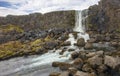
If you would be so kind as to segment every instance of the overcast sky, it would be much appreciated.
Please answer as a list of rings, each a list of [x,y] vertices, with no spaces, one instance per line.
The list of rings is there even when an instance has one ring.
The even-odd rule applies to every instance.
[[[99,0],[0,0],[0,16],[5,16],[9,14],[14,15],[22,15],[36,12],[40,12],[44,14],[45,13],[53,11],[66,10],[82,10],[87,8],[92,5],[97,4]]]

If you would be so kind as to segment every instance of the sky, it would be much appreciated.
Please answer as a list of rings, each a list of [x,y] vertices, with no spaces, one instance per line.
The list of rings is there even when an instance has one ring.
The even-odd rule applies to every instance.
[[[32,13],[37,13],[35,12],[39,13],[43,13],[42,14],[54,11],[69,10],[81,10],[86,9],[90,6],[98,3],[99,0],[0,0],[0,16],[13,15],[24,15]]]

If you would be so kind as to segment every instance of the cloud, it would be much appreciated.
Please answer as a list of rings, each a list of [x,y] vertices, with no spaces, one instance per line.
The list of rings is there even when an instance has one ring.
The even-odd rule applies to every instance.
[[[20,15],[32,13],[36,12],[45,13],[53,11],[66,10],[82,10],[87,8],[92,5],[97,4],[99,0],[0,0],[8,3],[11,5],[8,9],[8,7],[4,7],[0,6],[0,16],[5,16],[9,14],[16,15]]]

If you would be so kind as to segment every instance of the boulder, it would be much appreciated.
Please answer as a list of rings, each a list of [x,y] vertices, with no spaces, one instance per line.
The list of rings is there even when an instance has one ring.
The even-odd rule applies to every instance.
[[[82,71],[91,73],[92,71],[93,73],[93,70],[91,66],[87,63],[83,65],[82,70]]]
[[[73,76],[97,76],[93,73],[88,73],[80,71],[77,71],[75,75]]]
[[[60,38],[59,39],[59,40],[64,41],[68,39],[69,37],[67,33],[63,33],[65,34],[62,34]]]
[[[52,65],[54,67],[58,67],[62,70],[68,70],[68,67],[69,69],[72,65],[68,63],[62,62],[53,62]]]
[[[70,51],[68,52],[74,51],[76,50],[71,48],[67,50]]]
[[[114,47],[115,47],[119,46],[118,42],[117,42],[114,41],[109,44]]]
[[[69,72],[67,71],[65,71],[63,72],[58,76],[69,76]]]
[[[71,44],[71,42],[69,41],[66,42],[66,41],[62,43],[61,46],[70,46]]]
[[[96,41],[96,39],[94,38],[90,38],[90,40],[88,40],[88,42],[93,43],[97,42]]]
[[[75,45],[82,47],[86,46],[85,45],[85,41],[84,38],[81,38],[77,40],[77,44]]]
[[[73,63],[73,66],[78,69],[82,69],[81,68],[83,64],[83,60],[80,58],[76,58]]]
[[[49,50],[53,50],[55,47],[59,46],[59,43],[56,41],[48,41],[50,42],[46,42],[44,45],[44,48]]]
[[[78,58],[79,54],[78,52],[73,52],[71,55],[72,59]]]
[[[85,50],[89,50],[93,49],[93,44],[91,43],[86,43],[84,48]]]
[[[78,70],[76,68],[72,67],[68,69],[69,73],[70,76],[73,76]]]
[[[120,65],[120,57],[116,57],[108,56],[106,55],[104,58],[104,63],[108,66],[114,69],[116,66]]]
[[[91,65],[93,66],[98,65],[102,65],[103,63],[103,58],[97,55],[95,56],[94,56],[90,58],[88,58],[87,62]]]
[[[104,65],[101,65],[96,69],[98,73],[105,73],[103,72],[107,71],[108,67],[107,66],[103,64]]]

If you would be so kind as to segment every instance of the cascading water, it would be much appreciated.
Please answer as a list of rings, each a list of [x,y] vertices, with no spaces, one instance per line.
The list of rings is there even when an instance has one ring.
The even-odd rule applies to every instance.
[[[48,75],[51,71],[52,66],[51,68],[51,66],[52,62],[57,61],[63,62],[68,61],[72,52],[68,52],[66,49],[66,53],[65,51],[63,55],[58,54],[62,51],[62,49],[65,47],[61,47],[61,49],[56,50],[52,50],[52,51],[47,53],[41,56],[37,57],[29,58],[24,61],[22,59],[18,59],[14,60],[14,63],[11,61],[6,62],[0,63],[0,65],[5,66],[4,63],[8,63],[9,62],[9,67],[2,68],[0,71],[0,76],[14,76],[18,75],[23,76],[48,76]],[[89,38],[89,35],[86,33],[85,32],[84,26],[82,24],[82,19],[83,19],[82,15],[82,11],[76,11],[76,24],[74,29],[72,29],[76,32],[78,32],[78,37],[79,38],[75,39],[73,34],[71,34],[73,33],[69,34],[69,38],[70,39],[66,40],[71,42],[71,46],[68,46],[67,49],[72,48],[74,48],[76,51],[76,46],[74,46],[74,43],[78,42],[77,41],[77,39],[81,38],[81,37],[85,39],[86,42]],[[38,71],[35,74],[33,73],[33,75],[28,75],[32,72],[34,72],[34,71]],[[14,64],[18,66],[16,66],[14,68]],[[55,52],[51,52],[53,51],[57,51]],[[4,71],[5,69],[5,73]],[[22,64],[19,64],[20,63]]]
[[[82,11],[76,11],[76,16],[75,20],[76,18],[75,22],[76,21],[75,26],[74,30],[73,28],[74,31],[84,33],[85,32],[82,25]]]

